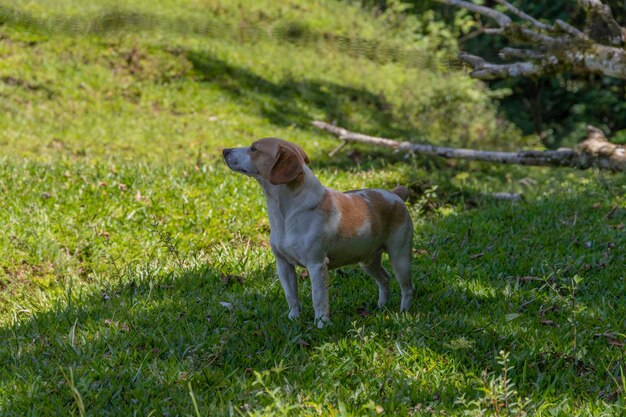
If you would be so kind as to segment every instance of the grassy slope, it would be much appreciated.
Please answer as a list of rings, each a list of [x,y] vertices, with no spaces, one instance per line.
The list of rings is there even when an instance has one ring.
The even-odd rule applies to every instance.
[[[171,1],[92,3],[86,9],[76,1],[53,2],[38,0],[21,9],[20,2],[4,2],[0,32],[0,191],[0,225],[0,414],[37,415],[86,412],[95,415],[196,414],[193,398],[201,415],[284,414],[396,414],[469,411],[507,414],[519,406],[538,414],[618,414],[624,405],[625,272],[625,180],[619,175],[459,164],[450,166],[423,160],[408,164],[389,154],[324,157],[336,143],[307,126],[311,118],[326,118],[371,133],[419,138],[448,138],[447,143],[490,143],[504,133],[483,91],[460,74],[435,72],[384,54],[402,43],[392,30],[355,7],[330,1],[248,2],[232,3],[188,1],[183,9]],[[416,225],[414,276],[418,293],[413,313],[399,316],[397,286],[388,311],[375,312],[376,285],[354,267],[331,274],[333,327],[319,331],[311,326],[310,288],[306,279],[300,280],[304,309],[302,321],[290,323],[267,243],[268,225],[259,188],[249,179],[227,173],[219,157],[221,147],[242,144],[268,134],[296,140],[311,154],[314,168],[324,183],[340,189],[411,184],[416,192],[411,208]],[[495,202],[482,195],[495,191],[523,191],[527,200],[518,204]],[[506,374],[498,358],[500,351],[509,352]],[[605,332],[619,333],[612,338],[593,336]]]

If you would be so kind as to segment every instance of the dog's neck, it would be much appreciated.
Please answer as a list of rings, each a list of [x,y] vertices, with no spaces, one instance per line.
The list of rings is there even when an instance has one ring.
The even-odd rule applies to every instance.
[[[270,215],[270,227],[275,228],[278,222],[283,222],[292,213],[305,209],[309,209],[317,205],[323,197],[325,189],[318,179],[309,168],[305,164],[302,176],[288,184],[276,185],[271,184],[268,180],[260,178],[256,178],[263,190],[266,199],[268,212]]]

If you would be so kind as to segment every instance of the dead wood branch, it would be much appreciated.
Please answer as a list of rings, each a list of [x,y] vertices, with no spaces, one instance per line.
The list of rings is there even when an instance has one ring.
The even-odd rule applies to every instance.
[[[492,192],[491,197],[496,200],[513,201],[520,201],[524,199],[524,198],[521,194],[517,193],[497,192],[498,193],[493,193]]]
[[[414,143],[406,141],[398,141],[386,138],[371,136],[349,131],[341,127],[321,121],[313,121],[313,125],[336,136],[344,142],[355,142],[388,147],[409,154],[416,154],[454,159],[462,159],[498,163],[536,166],[569,167],[584,169],[595,167],[606,170],[619,171],[626,171],[626,147],[609,142],[600,129],[588,125],[588,137],[575,149],[568,148],[556,150],[539,151],[535,150],[523,150],[515,152],[489,151],[446,147]]]
[[[610,44],[616,46],[623,46],[626,39],[626,29],[621,27],[615,20],[610,7],[599,0],[578,0],[578,2],[586,11],[588,15],[588,23],[589,29],[592,33],[592,38],[596,34],[601,37]]]
[[[578,0],[579,5],[587,12],[587,21],[585,31],[581,30],[562,20],[557,20],[553,23],[543,22],[529,15],[506,0],[497,0],[498,3],[506,7],[507,11],[519,19],[514,20],[504,12],[468,1],[454,0],[436,0],[441,3],[466,9],[491,19],[497,24],[498,28],[483,32],[487,34],[501,34],[514,44],[525,45],[525,54],[510,53],[515,49],[508,48],[500,53],[503,59],[521,60],[516,62],[498,64],[488,62],[481,58],[462,53],[459,57],[473,68],[472,77],[485,80],[522,76],[535,76],[560,72],[596,73],[626,80],[626,28],[621,27],[614,19],[610,7],[599,0]]]

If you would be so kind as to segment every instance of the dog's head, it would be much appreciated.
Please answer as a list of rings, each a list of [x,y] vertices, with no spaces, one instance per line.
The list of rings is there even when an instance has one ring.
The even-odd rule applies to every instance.
[[[240,148],[227,148],[223,150],[223,156],[229,168],[233,170],[256,178],[260,178],[269,181],[272,185],[287,184],[299,179],[304,172],[304,166],[310,162],[309,158],[301,147],[293,143],[276,138],[264,138],[253,143],[250,147]]]

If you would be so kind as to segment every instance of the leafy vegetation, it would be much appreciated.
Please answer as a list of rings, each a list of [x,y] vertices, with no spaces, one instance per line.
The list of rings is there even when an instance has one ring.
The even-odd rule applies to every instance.
[[[591,124],[600,128],[616,143],[626,143],[626,81],[599,75],[579,74],[566,72],[552,76],[524,77],[490,81],[488,86],[498,95],[501,115],[513,123],[526,134],[534,134],[539,142],[550,148],[573,147],[586,137],[586,125]],[[407,12],[416,14],[431,13],[435,22],[451,22],[444,30],[460,39],[462,49],[485,58],[490,62],[502,62],[497,53],[508,43],[502,36],[490,36],[482,33],[482,29],[494,25],[487,19],[477,18],[466,12],[459,13],[434,1],[411,1]],[[606,31],[603,25],[590,25],[586,15],[577,2],[559,1],[542,2],[519,0],[510,2],[537,19],[553,22],[557,19],[572,23],[589,33]],[[603,0],[610,6],[616,20],[622,24],[626,24],[626,9],[621,1]],[[378,7],[386,8],[395,1],[376,1]],[[371,1],[361,0],[366,4]],[[507,9],[501,5],[502,11]]]
[[[456,46],[428,15],[406,23],[390,13],[375,15],[354,4],[331,1],[237,2],[160,0],[122,3],[36,0],[30,2],[6,1],[0,8],[0,192],[0,414],[5,415],[443,415],[620,415],[626,406],[624,350],[626,182],[622,176],[596,172],[555,171],[402,158],[392,153],[355,147],[330,159],[327,154],[338,143],[309,126],[313,118],[332,120],[368,133],[426,141],[512,149],[530,142],[500,118],[486,88],[442,64]],[[268,244],[269,226],[260,189],[251,179],[229,173],[220,157],[221,147],[247,144],[262,136],[277,136],[299,142],[311,156],[313,168],[326,185],[339,189],[409,185],[414,193],[409,206],[415,223],[414,279],[418,292],[413,312],[398,315],[399,289],[395,285],[388,310],[375,310],[377,286],[356,267],[332,272],[330,282],[332,326],[319,331],[313,326],[309,284],[304,273],[299,288],[304,310],[300,321],[290,322]],[[491,192],[523,192],[525,200],[515,203],[492,200]],[[428,25],[430,33],[404,39],[418,25]]]

